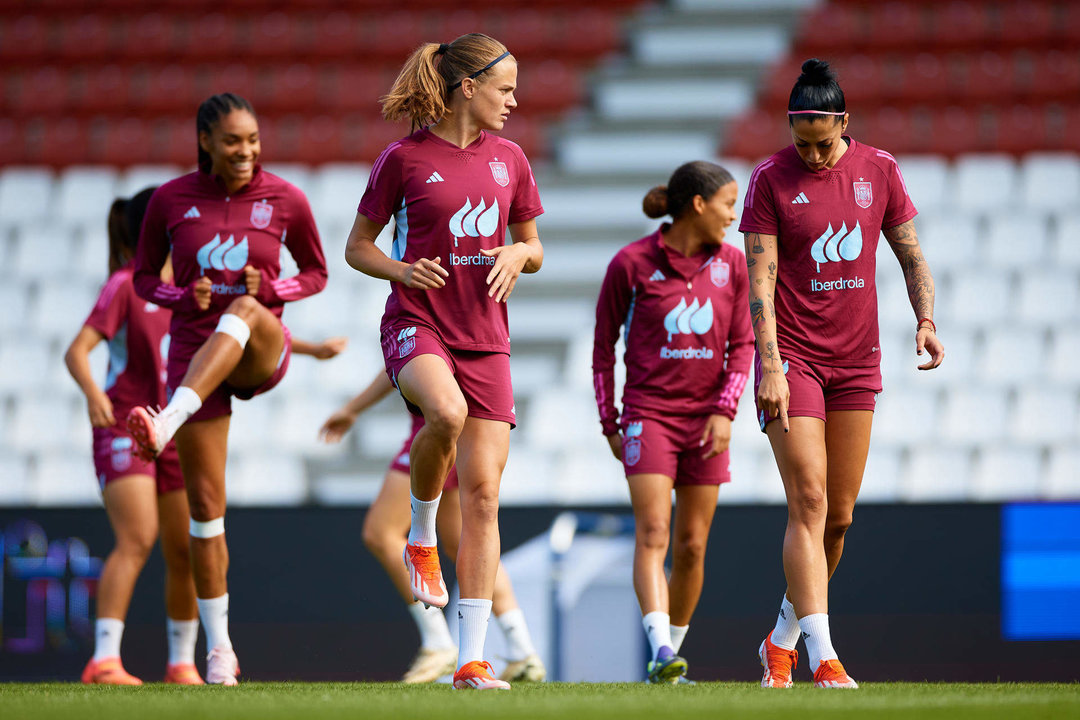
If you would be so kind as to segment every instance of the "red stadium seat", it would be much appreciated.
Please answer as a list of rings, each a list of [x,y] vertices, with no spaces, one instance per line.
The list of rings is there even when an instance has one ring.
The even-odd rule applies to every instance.
[[[916,129],[917,121],[914,114],[905,112],[894,107],[885,107],[871,114],[853,116],[849,129],[856,138],[874,146],[894,154],[910,152],[919,148],[918,134]]]
[[[960,96],[979,101],[998,101],[1013,95],[1014,89],[1014,67],[1012,61],[995,52],[985,52],[965,56],[963,65],[966,72],[962,87],[958,88],[961,92]]]
[[[0,166],[19,164],[27,162],[25,155],[25,144],[21,125],[8,118],[0,117]]]
[[[425,28],[422,18],[418,13],[401,11],[377,16],[363,16],[360,21],[362,41],[358,43],[355,53],[358,58],[378,57],[403,63],[410,53],[424,42],[448,42],[454,38],[431,37],[429,31]]]
[[[1015,0],[1006,4],[1001,8],[1000,31],[1000,40],[1003,45],[1015,47],[1036,47],[1045,46],[1052,41],[1054,34],[1053,10],[1050,3],[1039,0]]]
[[[193,115],[202,99],[196,94],[192,68],[174,64],[151,70],[148,74],[146,86],[142,98],[146,109],[154,114],[173,113],[189,113]]]
[[[295,56],[295,47],[299,44],[296,39],[297,26],[296,19],[281,11],[267,13],[257,18],[253,23],[252,32],[245,52],[253,58],[277,57],[286,58]]]
[[[310,53],[318,57],[330,57],[342,59],[357,55],[363,51],[362,40],[369,36],[363,31],[366,23],[360,22],[352,15],[343,11],[336,11],[321,17],[315,24],[313,29],[314,37]]]
[[[365,65],[349,65],[335,68],[327,72],[324,92],[319,98],[319,107],[332,108],[347,112],[361,111],[375,118],[380,110],[377,98],[385,94],[390,90],[394,76],[372,64]]]
[[[1003,109],[994,117],[995,125],[992,144],[995,151],[1017,154],[1022,154],[1047,147],[1048,134],[1044,107],[1039,106],[1035,107],[1018,105]]]
[[[126,57],[139,60],[162,58],[171,58],[183,47],[177,36],[182,34],[184,23],[180,23],[162,13],[149,13],[133,18],[129,18],[121,22],[118,31],[121,35],[118,51]]]
[[[559,51],[565,53],[567,57],[594,58],[618,49],[622,41],[617,17],[611,13],[598,10],[581,10],[563,14],[560,34]]]
[[[297,63],[289,66],[271,66],[263,69],[257,77],[255,98],[257,99],[259,109],[277,113],[299,112],[308,113],[316,112],[316,105],[318,94],[317,76],[309,65]]]
[[[66,61],[76,61],[86,59],[108,57],[111,51],[110,24],[99,15],[85,15],[77,18],[66,18],[61,21],[59,32],[59,42],[56,48],[58,56]]]
[[[71,105],[69,94],[70,75],[57,67],[47,66],[34,71],[20,74],[17,92],[11,97],[11,111],[14,115],[21,116],[44,114],[55,114],[68,109]]]
[[[551,48],[549,40],[552,23],[552,13],[529,9],[514,12],[504,24],[499,37],[519,60],[542,56],[549,53]]]
[[[930,41],[937,50],[978,47],[987,42],[992,35],[987,12],[984,4],[967,0],[959,0],[943,5],[931,4],[929,8],[931,15],[929,22]]]
[[[88,163],[91,159],[90,138],[85,124],[72,118],[49,119],[38,127],[28,126],[29,132],[26,137],[27,147],[27,160],[34,163],[56,166]]]
[[[841,48],[849,51],[859,49],[865,44],[865,33],[861,9],[845,5],[825,4],[806,14],[799,22],[795,47],[803,54],[832,53]]]
[[[188,118],[175,117],[156,122],[154,128],[154,161],[164,163],[178,165],[185,168],[193,166],[197,163],[197,143],[196,124],[194,113]]]
[[[580,102],[584,94],[580,70],[558,60],[547,60],[534,64],[527,64],[520,69],[517,89],[515,96],[522,108],[530,114],[561,111]]]
[[[125,166],[152,162],[154,150],[150,128],[144,121],[134,118],[116,119],[106,125],[103,141],[99,147],[95,143],[91,148],[91,159],[96,163]]]
[[[838,73],[838,81],[843,89],[848,108],[866,109],[877,106],[883,98],[888,98],[892,93],[892,88],[886,87],[884,82],[882,65],[880,59],[866,55],[854,55],[835,62],[834,67]],[[791,79],[791,85],[795,80]]]
[[[13,61],[32,61],[45,59],[49,51],[48,36],[48,27],[46,21],[39,16],[31,15],[26,15],[16,18],[7,18],[3,23],[3,32],[0,38],[0,59],[6,62]]]
[[[889,49],[901,50],[907,52],[922,45],[925,41],[926,33],[924,18],[924,6],[909,2],[889,2],[872,6],[868,18],[868,41],[875,51]]]
[[[761,160],[791,143],[791,137],[784,122],[772,114],[758,110],[754,110],[740,116],[726,127],[723,136],[723,150],[721,155],[748,159],[754,161]]]
[[[926,150],[931,153],[946,155],[952,157],[962,153],[974,152],[980,148],[978,121],[974,113],[958,106],[951,106],[946,108],[931,108],[931,117],[933,130],[927,137]]]
[[[200,90],[200,102],[213,94],[230,92],[241,95],[253,103],[257,103],[255,78],[249,66],[236,63],[236,64],[208,66],[197,74],[196,85]],[[258,105],[254,104],[257,112]]]
[[[241,54],[241,44],[236,27],[228,16],[216,12],[200,15],[194,22],[188,24],[186,36],[182,38],[179,50],[184,57],[201,62],[238,59]]]
[[[302,123],[297,151],[288,160],[316,164],[339,161],[342,156],[342,134],[341,121],[337,118],[325,115],[308,119]]]
[[[1033,95],[1044,100],[1059,99],[1066,102],[1075,100],[1080,92],[1080,57],[1074,52],[1069,53],[1054,50],[1034,56],[1031,81],[1025,88]]]
[[[909,102],[941,102],[948,98],[950,93],[949,78],[945,64],[934,54],[928,52],[919,54],[904,63],[901,77],[896,87],[897,94]]]

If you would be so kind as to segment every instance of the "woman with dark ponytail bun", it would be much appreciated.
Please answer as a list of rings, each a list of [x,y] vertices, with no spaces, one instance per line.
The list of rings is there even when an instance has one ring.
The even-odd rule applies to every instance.
[[[743,301],[748,284],[742,251],[723,242],[727,229],[736,219],[737,184],[725,168],[700,160],[678,167],[666,186],[653,187],[643,199],[643,213],[652,218],[673,217],[654,233],[619,250],[609,266],[597,304],[593,360],[594,384],[603,432],[616,459],[624,465],[635,517],[636,537],[633,580],[651,650],[647,671],[650,682],[684,682],[688,664],[678,654],[702,590],[705,549],[720,485],[730,480],[728,453],[732,421],[749,372],[753,335]],[[626,378],[621,419],[614,400],[615,344],[624,325]],[[665,578],[664,564],[671,534],[671,490],[676,494],[672,574]]]
[[[916,214],[895,159],[889,153],[858,142],[845,134],[849,121],[844,95],[828,62],[807,59],[791,92],[787,116],[793,143],[757,166],[750,179],[740,231],[744,233],[750,281],[750,311],[756,339],[755,394],[760,426],[769,438],[785,488],[789,512],[783,555],[787,587],[775,627],[759,646],[764,687],[791,687],[800,634],[805,641],[816,686],[824,688],[857,688],[832,647],[828,613],[828,582],[839,561],[865,468],[876,396],[881,392],[875,263],[878,235],[883,232],[903,269],[916,322],[914,334],[916,354],[932,356],[920,369],[933,370],[945,356],[933,322],[934,285],[912,222]]]

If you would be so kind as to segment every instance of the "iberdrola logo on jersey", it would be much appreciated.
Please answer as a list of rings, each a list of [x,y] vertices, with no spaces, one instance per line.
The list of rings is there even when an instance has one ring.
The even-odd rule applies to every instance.
[[[237,244],[231,234],[223,244],[220,234],[216,234],[213,239],[198,250],[196,259],[200,267],[200,273],[205,273],[207,269],[239,271],[248,263],[248,240],[246,236]]]
[[[455,240],[455,247],[458,247],[458,240],[463,237],[492,237],[497,230],[499,221],[499,205],[496,197],[489,207],[482,197],[476,206],[472,205],[471,200],[467,198],[464,204],[449,220],[449,229]]]
[[[849,233],[845,222],[838,231],[834,231],[831,222],[823,234],[813,243],[810,253],[812,258],[817,264],[817,272],[821,271],[821,265],[829,262],[852,261],[860,257],[863,244],[862,232],[858,221]]]

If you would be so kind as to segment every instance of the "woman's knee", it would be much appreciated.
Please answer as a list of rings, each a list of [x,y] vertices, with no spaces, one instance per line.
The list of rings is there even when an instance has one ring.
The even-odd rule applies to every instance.
[[[461,510],[463,521],[467,518],[471,523],[490,524],[497,524],[498,520],[499,499],[498,494],[498,483],[487,482],[479,485],[468,492],[468,499],[462,496]]]
[[[675,538],[673,552],[673,560],[674,564],[695,566],[703,564],[706,552],[707,542],[707,535],[703,533],[685,533],[679,535]]]
[[[225,513],[225,500],[224,493],[210,487],[201,487],[189,492],[188,502],[191,519],[200,522],[206,522],[223,517]]]
[[[842,513],[830,511],[826,520],[825,529],[826,539],[836,541],[843,538],[853,522],[853,516],[851,512]]]
[[[637,544],[651,550],[662,551],[666,552],[669,543],[670,527],[669,522],[666,518],[658,517],[641,519],[636,522],[636,540]]]
[[[425,427],[429,427],[435,434],[448,440],[456,440],[461,432],[468,414],[468,409],[464,398],[459,394],[455,396],[451,394],[428,403],[424,406]]]
[[[116,539],[115,552],[134,560],[144,563],[151,551],[157,539],[157,526],[153,524],[147,524],[146,526],[137,528],[130,528],[117,535]]]
[[[405,539],[391,532],[387,526],[370,518],[370,511],[368,516],[365,520],[362,529],[362,540],[366,548],[374,555],[381,555],[386,553],[391,546]]]
[[[251,295],[242,295],[233,300],[227,308],[226,313],[238,316],[250,326],[252,326],[256,320],[260,311],[265,309],[263,305]]]

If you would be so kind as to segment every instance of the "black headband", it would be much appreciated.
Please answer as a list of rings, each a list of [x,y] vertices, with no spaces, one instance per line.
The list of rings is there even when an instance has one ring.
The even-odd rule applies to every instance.
[[[497,57],[482,68],[467,76],[468,79],[474,79],[491,68],[505,58],[510,55],[509,50]],[[448,91],[452,91],[462,85],[464,78],[448,88]]]

